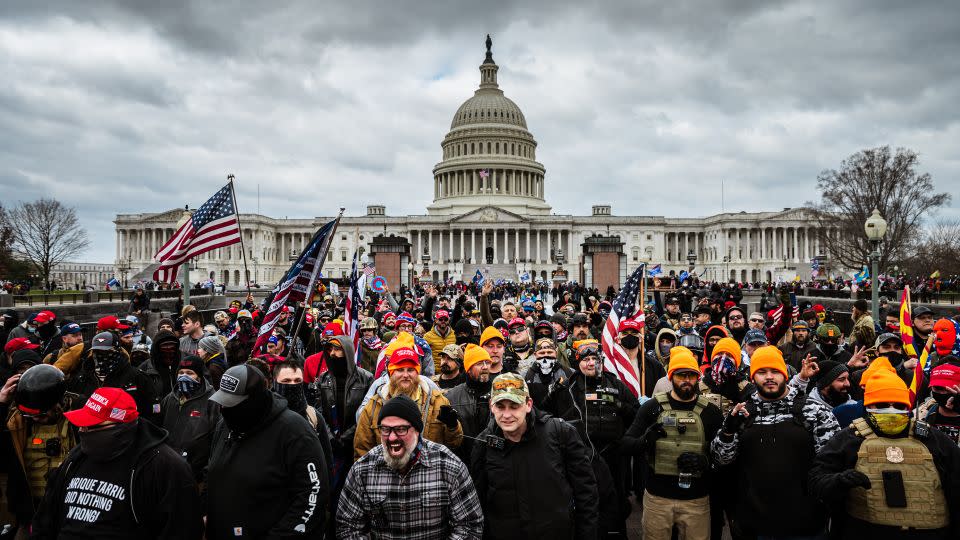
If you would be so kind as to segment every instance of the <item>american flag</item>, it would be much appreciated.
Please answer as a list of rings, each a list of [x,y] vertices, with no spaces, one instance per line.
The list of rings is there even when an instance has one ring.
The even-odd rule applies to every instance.
[[[282,308],[289,302],[304,301],[307,297],[307,293],[314,285],[334,231],[339,218],[326,224],[318,230],[288,271],[272,291],[267,312],[263,318],[256,343],[253,350],[258,352],[272,333]]]
[[[368,275],[365,271],[358,274],[357,267],[358,257],[359,253],[355,252],[352,265],[349,290],[346,299],[343,323],[344,321],[344,333],[349,336],[354,346],[354,351],[359,351],[359,341],[360,335],[358,329],[360,310],[363,304],[363,298],[366,287],[366,280]],[[360,355],[358,354],[356,360],[359,365]]]
[[[197,210],[193,214],[158,251],[154,257],[159,266],[154,273],[154,280],[160,282],[174,283],[181,264],[192,258],[215,249],[241,242],[241,236],[237,212],[234,204],[232,183],[228,183]]]
[[[641,264],[632,274],[613,302],[612,309],[602,331],[601,345],[605,356],[604,369],[613,373],[626,385],[635,396],[640,396],[642,391],[639,374],[627,357],[623,349],[615,341],[621,321],[633,319],[638,320],[643,320],[643,313],[637,304],[638,296],[640,292],[641,280],[645,279],[646,264]],[[637,361],[643,363],[642,357]]]
[[[375,266],[372,264],[364,264],[363,267],[363,274],[368,277],[375,274],[376,270]]]
[[[479,170],[479,176],[482,178],[487,178],[490,174],[490,170],[488,169],[483,169]]]

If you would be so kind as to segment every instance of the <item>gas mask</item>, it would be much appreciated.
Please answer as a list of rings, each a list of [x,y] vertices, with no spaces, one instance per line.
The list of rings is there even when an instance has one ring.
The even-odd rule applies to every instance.
[[[900,435],[909,424],[909,411],[890,407],[881,409],[869,408],[866,409],[867,415],[876,429],[883,435],[890,436]]]
[[[123,361],[123,355],[119,350],[113,349],[114,350],[99,352],[94,355],[94,370],[97,377],[102,381],[108,376],[117,370],[121,365]]]

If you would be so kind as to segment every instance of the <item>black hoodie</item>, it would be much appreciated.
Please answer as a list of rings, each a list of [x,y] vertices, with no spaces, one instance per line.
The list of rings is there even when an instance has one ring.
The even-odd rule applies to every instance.
[[[202,536],[202,516],[197,487],[190,469],[185,460],[165,444],[166,432],[150,423],[138,419],[137,436],[129,450],[118,460],[130,464],[129,472],[121,475],[127,481],[121,486],[126,492],[133,518],[132,529],[121,534],[123,538],[155,539],[196,539]],[[116,471],[108,472],[118,465],[113,461],[100,464],[89,459],[78,444],[49,480],[43,501],[34,519],[31,538],[44,540],[57,538],[68,511],[78,506],[65,507],[64,497],[70,489],[70,482],[77,477],[78,469],[86,469],[85,476],[96,480],[95,472],[100,466],[109,477],[116,476]],[[105,534],[98,531],[96,523],[91,523],[90,530],[91,537],[108,538]]]
[[[286,401],[269,392],[269,411],[265,418],[243,434],[233,433],[222,420],[214,431],[207,477],[206,513],[208,517],[206,535],[207,540],[233,539],[239,536],[246,538],[316,537],[323,531],[324,513],[330,493],[328,476],[323,451],[315,431],[306,419],[287,408]]]
[[[177,377],[176,373],[181,357],[179,341],[175,334],[169,331],[164,330],[157,333],[152,343],[149,359],[143,362],[139,367],[150,378],[154,385],[156,396],[167,396],[175,386]],[[174,361],[171,368],[160,357],[160,345],[165,342],[171,342],[175,343]]]

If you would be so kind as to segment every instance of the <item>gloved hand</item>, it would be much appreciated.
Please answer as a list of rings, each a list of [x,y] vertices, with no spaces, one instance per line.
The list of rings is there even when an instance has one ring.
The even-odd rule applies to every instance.
[[[707,456],[698,453],[690,452],[683,452],[677,459],[677,463],[679,471],[693,474],[697,476],[702,476],[709,466],[709,461]]]
[[[647,428],[640,438],[640,443],[643,448],[650,448],[659,439],[667,436],[667,434],[662,423],[655,423]]]
[[[731,411],[724,420],[722,428],[723,432],[731,435],[739,433],[747,417],[741,413],[738,414],[736,411]]]
[[[842,472],[837,475],[837,480],[841,487],[848,489],[856,487],[862,487],[869,490],[872,486],[870,479],[863,473],[854,469],[850,469]]]
[[[449,405],[441,405],[438,414],[438,420],[445,424],[447,428],[452,429],[450,430],[456,429],[459,419],[459,415],[453,407]]]

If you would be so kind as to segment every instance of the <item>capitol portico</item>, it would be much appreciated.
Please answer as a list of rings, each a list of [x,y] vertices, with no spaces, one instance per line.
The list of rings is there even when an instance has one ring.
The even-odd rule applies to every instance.
[[[459,107],[441,144],[442,158],[433,168],[433,200],[424,215],[390,216],[384,206],[373,200],[363,216],[344,215],[324,264],[324,275],[344,278],[350,271],[352,254],[358,249],[371,258],[390,284],[409,283],[412,276],[470,280],[478,268],[492,278],[517,279],[523,272],[546,281],[572,279],[596,287],[619,286],[639,263],[661,264],[664,274],[688,270],[693,259],[697,274],[711,280],[768,281],[810,277],[810,260],[821,253],[821,235],[838,233],[820,230],[810,212],[801,208],[751,213],[726,213],[700,218],[669,218],[661,216],[620,216],[603,200],[596,201],[589,216],[557,215],[546,202],[546,166],[536,161],[537,143],[520,108],[501,91],[488,38],[486,56],[480,67],[480,85],[473,95]],[[289,267],[291,254],[299,252],[319,226],[333,218],[328,216],[305,219],[279,219],[253,214],[240,214],[250,278],[271,287]],[[183,211],[178,209],[160,213],[122,214],[116,217],[117,265],[133,275],[149,267],[153,253],[171,236]],[[243,283],[239,244],[207,253],[193,262],[192,282],[211,278],[235,287]]]

